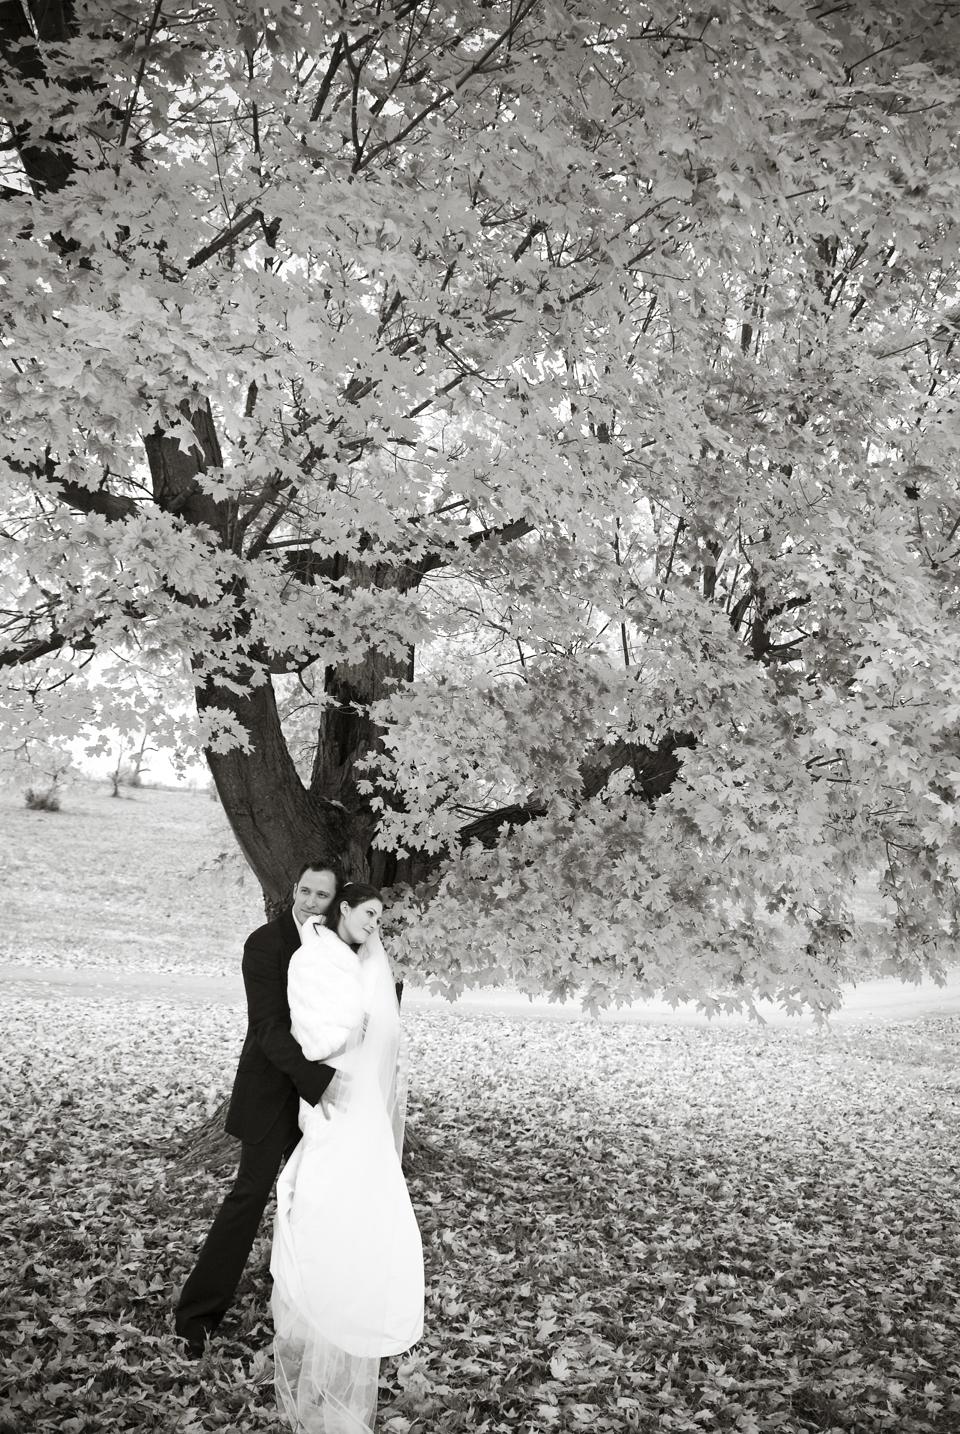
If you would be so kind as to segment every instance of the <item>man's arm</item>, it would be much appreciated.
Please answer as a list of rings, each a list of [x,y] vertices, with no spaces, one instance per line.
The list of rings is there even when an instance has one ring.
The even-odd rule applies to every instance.
[[[275,951],[253,944],[248,940],[244,948],[242,968],[250,1024],[253,1035],[268,1060],[290,1078],[301,1098],[315,1106],[335,1074],[334,1068],[318,1062],[309,1061],[291,1033],[285,976],[281,959]]]

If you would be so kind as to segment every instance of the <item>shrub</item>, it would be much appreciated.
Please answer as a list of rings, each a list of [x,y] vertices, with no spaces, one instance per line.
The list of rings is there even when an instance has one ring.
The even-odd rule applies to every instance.
[[[38,790],[31,787],[25,792],[25,803],[28,809],[37,811],[58,812],[61,806],[60,793],[55,787],[44,790]]]

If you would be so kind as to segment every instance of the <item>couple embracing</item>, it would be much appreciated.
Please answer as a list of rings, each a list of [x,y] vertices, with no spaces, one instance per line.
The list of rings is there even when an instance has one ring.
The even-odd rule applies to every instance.
[[[380,1357],[408,1349],[422,1334],[424,1283],[421,1240],[401,1169],[405,1093],[398,1067],[400,1030],[396,990],[378,929],[383,906],[376,888],[356,883],[342,885],[336,862],[307,863],[296,878],[292,907],[251,934],[245,943],[242,968],[248,1008],[248,1027],[226,1119],[226,1130],[242,1141],[238,1172],[179,1297],[174,1323],[190,1354],[199,1355],[232,1301],[279,1170],[272,1254],[275,1382],[279,1401],[292,1426],[306,1434],[368,1434],[374,1427]]]

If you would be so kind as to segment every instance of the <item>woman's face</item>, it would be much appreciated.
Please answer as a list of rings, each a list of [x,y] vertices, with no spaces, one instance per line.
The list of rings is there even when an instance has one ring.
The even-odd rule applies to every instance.
[[[352,944],[361,944],[377,930],[383,907],[380,901],[371,898],[352,908],[345,902],[341,904],[340,917],[338,932],[342,939]]]

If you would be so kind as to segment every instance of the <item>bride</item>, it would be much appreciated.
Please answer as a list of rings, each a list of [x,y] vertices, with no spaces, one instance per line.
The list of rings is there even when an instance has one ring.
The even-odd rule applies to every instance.
[[[292,1031],[307,1057],[337,1067],[337,1073],[320,1105],[299,1104],[303,1137],[279,1179],[272,1254],[275,1381],[279,1403],[297,1434],[372,1434],[375,1420],[380,1357],[405,1351],[422,1336],[424,1281],[421,1239],[401,1169],[404,1099],[397,1068],[400,1036],[398,1005],[389,962],[377,932],[383,904],[375,887],[350,883],[340,892],[328,916],[305,921],[287,976]]]

